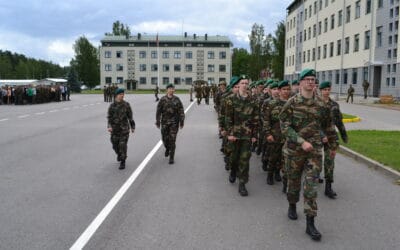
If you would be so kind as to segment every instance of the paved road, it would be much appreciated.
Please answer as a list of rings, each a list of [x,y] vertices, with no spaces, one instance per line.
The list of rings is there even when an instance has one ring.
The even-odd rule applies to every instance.
[[[216,134],[216,117],[211,106],[193,105],[188,112],[184,130],[179,131],[175,165],[168,165],[163,150],[158,150],[139,177],[88,242],[84,249],[352,249],[398,249],[400,242],[398,235],[400,220],[398,209],[400,202],[399,186],[393,184],[393,180],[346,157],[338,155],[335,187],[339,197],[335,202],[322,195],[318,198],[320,210],[316,225],[323,235],[321,243],[312,242],[305,234],[305,217],[300,210],[298,222],[289,221],[286,216],[287,202],[278,185],[270,186],[265,185],[266,174],[261,170],[259,157],[254,155],[251,160],[251,174],[248,188],[250,197],[239,197],[237,186],[228,183],[219,149],[219,141]],[[159,132],[154,125],[155,102],[152,95],[128,95],[127,99],[133,104],[135,120],[137,124],[136,134],[129,141],[127,170],[119,171],[105,127],[105,113],[108,105],[101,102],[101,96],[91,95],[73,96],[70,102],[18,107],[0,107],[0,166],[2,174],[0,184],[0,249],[67,249],[73,244],[157,143],[160,137]],[[187,95],[183,99],[185,107],[189,105]]]

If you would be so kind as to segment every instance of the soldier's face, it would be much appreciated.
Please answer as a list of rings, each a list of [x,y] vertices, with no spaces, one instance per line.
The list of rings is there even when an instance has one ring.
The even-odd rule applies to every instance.
[[[289,98],[291,91],[291,90],[290,86],[284,86],[286,87],[282,87],[280,90],[280,97],[283,99],[287,100]]]
[[[172,95],[170,94],[174,94],[175,90],[175,89],[171,87],[167,89],[167,94]]]
[[[272,88],[271,91],[271,95],[275,98],[277,98],[279,95],[279,90],[276,86],[276,88]]]
[[[331,88],[329,87],[327,88],[325,88],[320,90],[321,92],[322,97],[327,98],[329,97],[331,90]]]
[[[247,90],[249,83],[250,82],[246,79],[242,79],[237,85],[239,86],[239,90],[244,92],[245,91]]]
[[[119,93],[121,94],[116,95],[116,100],[119,101],[123,100],[124,98],[124,93]]]
[[[306,77],[301,80],[301,84],[302,90],[307,91],[313,91],[315,87],[316,79],[316,78],[312,76],[308,76]]]

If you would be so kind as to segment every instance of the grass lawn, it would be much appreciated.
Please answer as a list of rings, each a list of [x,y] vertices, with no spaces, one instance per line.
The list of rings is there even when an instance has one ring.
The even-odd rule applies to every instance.
[[[351,119],[356,118],[356,116],[344,113],[342,113],[343,119]]]
[[[351,130],[347,131],[349,139],[349,143],[345,144],[341,141],[340,143],[345,146],[357,152],[394,169],[400,172],[400,151],[399,147],[400,137],[400,131],[389,131],[367,130]]]

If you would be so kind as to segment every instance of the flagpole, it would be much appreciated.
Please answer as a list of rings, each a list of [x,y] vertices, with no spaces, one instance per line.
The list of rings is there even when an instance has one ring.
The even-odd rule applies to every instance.
[[[157,86],[159,89],[159,82],[160,78],[159,71],[160,73],[159,69],[160,71],[159,63],[160,59],[159,46],[159,42],[158,31],[157,33],[156,43],[157,47]]]

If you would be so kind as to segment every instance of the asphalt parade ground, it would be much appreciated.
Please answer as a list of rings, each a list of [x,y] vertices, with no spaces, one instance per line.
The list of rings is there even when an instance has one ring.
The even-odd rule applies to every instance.
[[[338,199],[332,200],[323,195],[323,185],[319,186],[317,228],[322,234],[322,242],[314,242],[304,233],[306,224],[302,200],[298,204],[299,219],[293,222],[287,218],[287,200],[281,189],[281,182],[269,187],[266,183],[266,174],[261,168],[260,157],[253,153],[250,164],[250,180],[247,186],[249,197],[241,197],[238,193],[238,185],[228,183],[228,174],[224,168],[217,131],[216,115],[212,104],[190,105],[188,95],[179,95],[187,110],[185,126],[178,134],[175,164],[169,165],[160,141],[160,131],[154,126],[156,103],[153,95],[126,95],[125,99],[131,103],[137,131],[129,138],[127,166],[126,170],[119,170],[106,127],[106,113],[109,104],[103,102],[103,95],[72,95],[69,102],[22,106],[0,106],[0,166],[1,170],[0,193],[0,249],[224,249],[399,249],[400,241],[398,234],[400,226],[400,186],[396,185],[393,178],[368,167],[352,159],[339,154],[336,161],[334,189],[338,194]],[[340,103],[343,112],[358,115],[364,118],[358,125],[346,124],[349,129],[378,126],[383,119],[387,119],[391,129],[399,129],[398,113],[388,113],[367,107]]]

